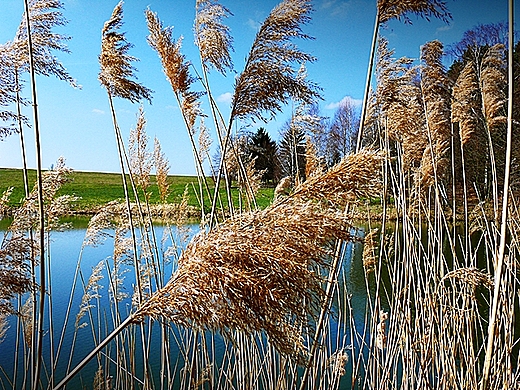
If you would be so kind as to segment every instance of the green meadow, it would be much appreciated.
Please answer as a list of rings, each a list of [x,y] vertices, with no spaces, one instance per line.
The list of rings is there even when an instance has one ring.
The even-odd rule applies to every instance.
[[[111,201],[124,201],[125,197],[122,180],[122,175],[118,173],[82,172],[77,171],[71,173],[68,180],[59,191],[59,195],[73,195],[79,199],[74,203],[73,209],[78,212],[88,213]],[[196,176],[186,176],[170,175],[169,180],[169,195],[167,199],[167,203],[180,203],[186,188],[188,192],[188,204],[198,209],[201,208],[199,184]],[[24,199],[23,171],[19,169],[0,168],[0,189],[1,193],[12,187],[13,191],[10,197],[9,206],[18,207]],[[260,189],[257,197],[258,207],[264,208],[272,201],[274,189],[269,187]],[[150,197],[149,202],[153,204],[161,203],[155,176],[151,175],[150,180],[151,184],[147,191]],[[36,170],[29,170],[28,174],[30,190],[34,184],[36,179]],[[211,201],[204,190],[204,208],[208,211],[211,207]],[[238,189],[233,187],[232,192],[233,199],[237,203],[241,195]],[[221,186],[221,194],[223,202],[225,203],[226,190]],[[210,189],[214,189],[213,179],[207,178]],[[136,199],[131,195],[131,201]],[[141,200],[144,195],[140,192]]]

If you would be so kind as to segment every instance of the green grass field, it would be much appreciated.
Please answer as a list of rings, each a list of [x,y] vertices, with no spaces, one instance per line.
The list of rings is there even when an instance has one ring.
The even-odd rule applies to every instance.
[[[90,211],[110,201],[117,200],[124,201],[124,194],[121,174],[115,173],[81,172],[73,172],[70,176],[68,182],[59,190],[59,195],[73,195],[80,198],[75,204],[74,208],[79,211]],[[193,176],[169,176],[170,192],[167,203],[179,203],[187,185],[189,196],[189,204],[200,209],[200,203],[195,193],[199,188],[197,177]],[[12,169],[0,168],[0,194],[12,186],[13,192],[10,198],[10,205],[14,207],[20,205],[24,197],[23,174],[22,169]],[[257,202],[260,207],[265,207],[272,201],[273,193],[273,188],[262,188],[257,195]],[[151,195],[150,200],[152,204],[159,203],[159,193],[154,175],[150,177],[151,185],[148,191]],[[29,178],[30,186],[34,185],[36,174],[36,170],[29,170]],[[206,195],[204,203],[205,209],[209,209],[212,203]],[[236,202],[238,198],[238,190],[233,189],[233,196]],[[211,191],[214,187],[213,180],[207,178]],[[222,187],[220,191],[224,194]]]

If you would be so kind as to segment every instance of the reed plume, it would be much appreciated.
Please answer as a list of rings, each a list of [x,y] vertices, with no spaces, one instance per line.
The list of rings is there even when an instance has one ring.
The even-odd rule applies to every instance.
[[[382,154],[365,151],[359,155],[353,155],[343,161],[338,169],[332,170],[305,183],[291,195],[280,199],[265,209],[238,214],[212,229],[204,230],[194,236],[178,260],[178,267],[167,284],[157,291],[92,350],[55,388],[61,388],[128,325],[148,315],[168,320],[191,329],[217,331],[232,340],[236,330],[250,334],[263,331],[274,346],[281,352],[295,357],[302,364],[307,361],[306,348],[302,334],[302,326],[311,326],[321,308],[324,291],[325,274],[335,251],[335,239],[353,240],[350,217],[333,206],[342,204],[356,196],[370,196],[375,194],[382,180],[376,172],[383,158]],[[340,192],[347,200],[336,200],[336,191]]]
[[[321,175],[324,170],[322,162],[318,155],[318,151],[316,145],[312,141],[310,137],[306,137],[306,148],[305,161],[306,161],[305,168],[305,176],[307,179],[313,176]]]
[[[4,191],[3,192],[1,197],[0,198],[0,220],[1,220],[8,214],[9,206],[9,200],[12,193],[14,189],[14,187],[10,187]]]
[[[150,46],[157,52],[162,64],[164,72],[171,86],[180,109],[188,134],[190,141],[198,175],[200,191],[202,193],[204,187],[209,197],[211,193],[204,171],[200,155],[198,154],[194,137],[196,129],[195,124],[198,117],[202,114],[200,106],[200,98],[203,93],[191,90],[191,87],[195,80],[191,75],[189,71],[190,64],[185,60],[185,56],[181,53],[182,41],[182,37],[175,41],[172,35],[173,27],[163,27],[163,26],[157,15],[150,10],[146,10],[145,15],[146,16],[149,35],[147,39]],[[215,191],[215,198],[219,192]],[[201,197],[201,203],[205,197]],[[201,209],[204,209],[202,202]]]
[[[365,235],[364,240],[362,259],[365,270],[367,273],[373,271],[377,263],[378,259],[376,255],[377,243],[377,239],[378,229],[372,229]]]
[[[287,176],[283,178],[282,178],[279,182],[275,188],[274,193],[274,199],[276,200],[283,196],[285,196],[289,195],[291,187],[292,187],[292,182],[291,177]]]
[[[17,114],[6,108],[16,102],[16,92],[18,87],[16,84],[16,79],[13,62],[14,52],[12,43],[8,43],[0,45],[0,140],[8,136],[16,131],[16,122],[18,118]]]
[[[145,12],[149,32],[148,43],[158,54],[162,64],[164,72],[180,105],[189,132],[193,132],[196,119],[200,114],[200,97],[203,93],[192,91],[191,87],[195,80],[189,73],[189,64],[181,52],[182,44],[182,37],[176,40],[172,37],[173,27],[163,27],[163,26],[156,13],[149,10]]]
[[[129,148],[130,171],[136,179],[138,186],[146,193],[147,190],[150,184],[150,175],[153,164],[152,154],[148,148],[148,137],[146,133],[146,121],[143,107],[140,105],[136,127],[130,130],[129,143]]]
[[[0,315],[0,345],[3,341],[6,333],[9,328],[9,325],[7,319],[7,315],[2,313]]]
[[[15,211],[13,220],[0,245],[0,312],[9,312],[12,308],[11,301],[15,296],[20,295],[35,287],[31,274],[30,259],[37,256],[40,249],[38,237],[26,233],[38,226],[39,220],[38,187],[36,186],[25,200],[23,204]],[[58,215],[62,215],[70,207],[69,203],[74,197],[67,196],[57,197],[57,192],[67,180],[70,169],[66,167],[63,159],[59,159],[54,170],[44,172],[42,182],[44,206],[46,218],[44,228],[47,232],[54,228],[61,227],[58,220]]]
[[[108,238],[112,237],[110,231],[115,228],[115,221],[117,217],[117,212],[116,207],[119,207],[119,202],[115,201],[111,201],[105,205],[90,218],[82,245],[83,247],[88,246],[96,247],[103,243]]]
[[[294,202],[283,207],[271,207],[262,211],[244,213],[208,232],[199,233],[187,247],[179,260],[179,267],[168,284],[140,308],[140,314],[162,317],[184,326],[217,331],[232,338],[231,330],[239,330],[249,333],[262,330],[266,332],[270,340],[281,352],[301,357],[305,347],[299,329],[300,322],[309,323],[308,315],[316,314],[322,294],[320,273],[314,274],[315,267],[325,267],[332,252],[331,242],[336,238],[350,239],[349,222],[343,214],[336,211],[323,209],[312,203]]]
[[[272,342],[281,352],[302,358],[305,350],[299,330],[299,323],[306,323],[316,314],[323,296],[321,271],[316,270],[327,268],[334,249],[334,239],[352,240],[349,218],[335,208],[360,196],[375,196],[380,190],[381,178],[374,177],[383,158],[382,154],[365,151],[361,154],[348,156],[335,168],[302,184],[288,198],[282,198],[264,210],[242,213],[221,224],[217,228],[199,233],[189,244],[179,260],[179,267],[168,284],[143,305],[138,314],[158,317],[162,316],[180,325],[217,331],[231,337],[231,330],[238,329],[246,332],[265,331]]]
[[[412,23],[407,14],[411,13],[429,20],[431,16],[438,18],[444,21],[451,19],[451,15],[446,6],[446,1],[442,0],[378,0],[378,13],[380,23],[384,23],[392,19],[404,20],[405,23]]]
[[[56,27],[65,26],[68,22],[62,13],[63,3],[58,0],[29,0],[29,14],[32,45],[32,52],[34,67],[37,74],[48,76],[54,76],[59,79],[67,82],[74,87],[78,87],[76,81],[72,78],[63,65],[53,53],[55,51],[70,53],[66,43],[71,37],[56,33],[51,30]],[[28,71],[29,63],[29,50],[26,18],[24,16],[19,26],[14,41],[16,56],[16,72],[24,72]]]
[[[327,202],[337,208],[341,208],[347,203],[351,203],[361,198],[368,198],[380,196],[382,185],[382,179],[379,173],[385,157],[384,152],[376,152],[368,150],[362,150],[361,152],[348,155],[337,164],[326,172],[320,175],[313,176],[298,187],[296,187],[290,198],[303,199],[312,199],[321,202]]]
[[[301,27],[310,21],[311,3],[307,0],[284,0],[273,9],[260,28],[247,58],[244,70],[238,77],[236,82],[232,105],[232,118],[244,118],[249,116],[262,120],[264,112],[272,117],[281,110],[282,104],[288,103],[292,99],[309,103],[320,96],[318,86],[304,78],[298,77],[298,70],[293,68],[292,64],[296,63],[300,65],[307,62],[313,62],[315,58],[299,49],[291,40],[297,38],[310,39],[311,37],[303,33]]]
[[[123,24],[123,1],[120,1],[115,7],[109,20],[105,22],[102,31],[101,52],[99,56],[100,70],[98,78],[102,85],[112,97],[120,97],[135,103],[143,99],[151,101],[151,90],[132,80],[135,76],[135,68],[131,63],[138,60],[137,58],[129,55],[128,51],[134,46],[127,41],[124,33],[118,32]]]
[[[498,44],[488,49],[482,61],[482,66],[480,76],[480,87],[482,95],[483,114],[490,131],[496,130],[497,126],[503,125],[507,122],[506,111],[506,104],[507,98],[505,93],[507,82],[504,54],[504,45]]]
[[[473,62],[468,62],[460,74],[453,88],[452,117],[452,121],[459,124],[460,137],[462,145],[467,144],[473,135],[478,129],[478,117],[473,113],[479,111],[480,107],[479,89],[479,85]]]
[[[81,301],[79,310],[75,320],[75,329],[77,330],[87,326],[88,323],[82,322],[84,315],[96,306],[92,302],[92,300],[98,299],[102,296],[100,294],[100,290],[103,286],[99,283],[103,278],[102,271],[104,267],[104,260],[101,260],[96,266],[92,268],[92,272],[89,278],[86,286],[84,286],[84,293]]]
[[[405,23],[411,23],[411,19],[407,15],[411,13],[429,20],[433,16],[447,22],[451,19],[451,14],[449,13],[444,0],[378,0],[376,18],[373,33],[371,48],[370,57],[365,86],[362,109],[360,117],[360,126],[356,146],[356,151],[360,151],[363,133],[367,112],[372,74],[373,65],[379,33],[379,26],[393,19],[404,20]]]
[[[449,163],[446,154],[448,147],[451,134],[451,126],[450,93],[448,79],[442,62],[443,52],[443,46],[441,42],[437,41],[432,41],[427,43],[422,47],[421,54],[421,59],[423,63],[421,70],[421,87],[424,104],[424,108],[426,119],[428,144],[423,154],[420,176],[424,185],[429,186],[433,184],[436,180],[443,177]]]
[[[377,79],[378,86],[375,98],[380,113],[379,118],[380,127],[386,131],[389,139],[401,143],[403,150],[403,165],[406,171],[418,166],[422,158],[424,150],[428,142],[425,132],[425,116],[421,92],[420,88],[415,81],[418,76],[418,68],[413,66],[411,59],[404,57],[397,59],[393,58],[394,51],[388,49],[388,40],[381,38],[378,46]]]
[[[13,313],[12,299],[29,291],[34,287],[31,275],[31,268],[27,260],[31,258],[32,250],[34,244],[33,240],[18,232],[12,231],[6,235],[2,241],[0,248],[0,314],[4,315]]]
[[[198,151],[199,157],[203,163],[207,159],[211,166],[211,158],[210,156],[212,143],[212,139],[208,128],[205,124],[203,118],[201,118],[199,129],[198,145],[199,145]]]
[[[207,70],[210,65],[224,75],[227,69],[233,69],[233,64],[230,52],[233,51],[233,39],[230,33],[229,27],[223,24],[222,20],[232,15],[229,9],[222,5],[216,0],[196,0],[195,42],[199,48],[202,63]]]
[[[33,295],[30,295],[26,300],[22,307],[20,311],[20,316],[22,323],[23,328],[24,340],[27,346],[31,346],[32,342],[34,326],[33,327],[34,318],[33,314],[34,308],[34,302]]]
[[[153,155],[156,175],[156,179],[158,187],[161,202],[166,203],[169,193],[168,173],[170,168],[168,160],[164,153],[162,151],[161,146],[159,141],[156,137],[154,140],[154,150]]]

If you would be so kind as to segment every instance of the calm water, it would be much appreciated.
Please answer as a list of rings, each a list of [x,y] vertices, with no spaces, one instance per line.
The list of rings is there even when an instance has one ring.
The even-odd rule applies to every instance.
[[[51,232],[51,252],[50,250],[52,300],[52,329],[55,339],[54,350],[57,350],[57,345],[65,319],[66,310],[69,302],[70,293],[73,288],[74,278],[86,230],[87,219],[74,219],[72,229],[61,232]],[[340,280],[340,297],[351,293],[351,302],[356,324],[364,324],[367,301],[366,280],[361,258],[361,244],[349,244],[346,249]],[[0,388],[12,388],[8,378],[13,378],[16,342],[16,322],[11,319],[10,326],[0,347]],[[66,330],[62,350],[55,373],[56,381],[61,380],[65,373],[73,340],[74,324],[81,302],[83,291],[81,277],[77,283],[73,299],[71,313]],[[106,260],[110,265],[113,252],[113,239],[107,239],[104,244],[96,247],[85,247],[81,256],[80,268],[83,276],[83,283],[86,283],[94,268],[100,261]],[[88,326],[78,331],[74,349],[73,364],[81,360],[94,346],[92,327]],[[72,389],[83,387],[90,388],[97,365],[94,359],[68,386]],[[99,291],[100,297],[99,302],[94,302],[94,312],[101,310],[103,318],[109,317],[108,282],[106,270],[103,271],[104,278],[99,282],[103,286]],[[131,295],[134,282],[133,267],[132,271],[126,273],[124,287],[126,292]],[[50,356],[49,335],[51,327],[47,320],[46,326],[44,357]],[[331,338],[341,340],[345,345],[349,345],[348,324],[342,326],[346,334],[338,335],[333,334]],[[155,370],[159,369],[159,356],[151,354],[151,367]],[[155,233],[160,242],[165,230],[165,226],[155,226]],[[52,373],[48,359],[42,375],[46,378]],[[152,345],[158,345],[160,338],[158,332],[154,331]],[[4,238],[6,223],[0,226],[0,240]],[[22,361],[18,361],[18,376],[23,373]],[[172,241],[168,239],[162,244],[165,248],[171,246]],[[166,275],[171,275],[172,264],[165,268]],[[129,310],[128,298],[126,306],[120,306],[120,311]],[[89,317],[85,315],[82,322],[90,323]],[[330,328],[342,330],[336,323]],[[197,230],[197,226],[191,226],[192,234]],[[20,382],[16,388],[21,388]],[[177,233],[173,231],[173,238]],[[136,354],[139,360],[140,354]]]

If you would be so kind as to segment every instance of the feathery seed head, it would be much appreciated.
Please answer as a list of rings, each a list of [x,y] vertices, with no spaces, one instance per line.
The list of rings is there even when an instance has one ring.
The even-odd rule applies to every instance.
[[[156,137],[154,140],[154,162],[156,173],[156,178],[160,196],[161,202],[166,203],[166,200],[169,194],[169,190],[168,175],[170,166],[167,158],[162,151],[159,140]]]
[[[132,80],[135,76],[134,73],[136,69],[132,66],[131,62],[139,60],[137,58],[129,55],[128,52],[133,45],[127,41],[124,33],[118,32],[123,24],[123,1],[120,1],[114,9],[110,19],[106,21],[102,30],[102,38],[101,53],[99,56],[100,68],[100,72],[98,76],[100,82],[110,95],[120,97],[128,100],[134,103],[146,98],[151,103],[151,90]]]
[[[136,176],[138,185],[145,191],[146,191],[150,184],[150,173],[153,165],[152,154],[148,148],[148,137],[145,129],[146,125],[146,121],[143,108],[144,107],[140,106],[135,129],[131,129],[129,140],[129,148],[130,170],[132,174]]]
[[[196,119],[201,114],[199,97],[204,93],[191,91],[190,89],[195,80],[189,73],[189,69],[190,63],[185,60],[185,56],[181,53],[182,41],[182,36],[176,42],[172,36],[173,27],[164,27],[156,14],[150,10],[146,10],[145,14],[147,19],[147,23],[149,32],[148,41],[150,45],[158,54],[162,64],[164,72],[181,106],[181,110],[185,119],[189,131],[193,130]]]
[[[195,31],[196,43],[199,48],[202,62],[205,66],[210,65],[224,75],[227,69],[232,69],[233,65],[230,53],[233,49],[232,45],[233,41],[229,28],[222,23],[222,19],[233,15],[230,11],[216,0],[197,0],[196,5],[197,12],[195,22]]]
[[[403,19],[405,23],[412,23],[407,14],[411,13],[429,20],[432,16],[440,19],[446,22],[451,19],[451,15],[448,11],[446,5],[446,1],[442,0],[378,0],[378,10],[380,23],[384,23],[392,19]]]
[[[303,77],[299,77],[299,69],[293,69],[293,63],[302,64],[308,62],[313,62],[315,58],[299,49],[291,40],[295,38],[311,39],[302,32],[301,26],[309,22],[312,9],[310,1],[306,0],[285,0],[273,9],[260,28],[247,58],[245,69],[237,79],[232,103],[233,109],[232,116],[239,118],[251,117],[263,120],[263,113],[268,113],[272,116],[281,110],[281,105],[287,103],[290,98],[310,103],[320,96],[318,86]]]
[[[55,26],[63,26],[68,23],[61,11],[63,8],[63,2],[56,0],[29,0],[29,12],[32,46],[32,54],[34,66],[37,73],[46,76],[52,75],[67,82],[74,87],[78,87],[75,80],[70,76],[65,68],[53,53],[53,51],[58,51],[70,53],[65,42],[71,38],[51,31]],[[19,70],[26,72],[29,67],[29,50],[26,17],[24,15],[19,26],[13,43],[16,54],[15,59],[15,67]]]

